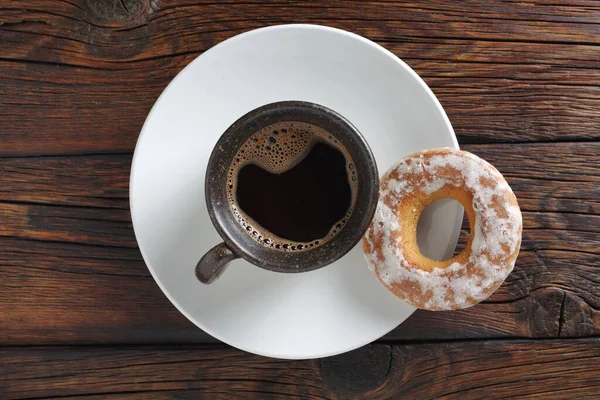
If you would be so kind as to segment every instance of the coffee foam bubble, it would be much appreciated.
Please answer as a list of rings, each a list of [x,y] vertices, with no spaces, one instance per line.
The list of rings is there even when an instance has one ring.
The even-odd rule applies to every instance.
[[[227,193],[230,207],[238,222],[256,240],[266,246],[285,251],[307,250],[323,244],[328,241],[341,230],[352,213],[356,198],[356,189],[358,182],[355,166],[346,149],[336,138],[317,126],[302,122],[286,121],[270,125],[253,134],[240,148],[233,159],[228,172]],[[335,224],[327,235],[320,239],[304,243],[296,242],[281,238],[266,230],[241,210],[236,200],[236,187],[239,170],[250,162],[274,174],[280,174],[291,169],[304,159],[314,145],[319,141],[327,144],[337,149],[345,156],[349,182],[352,195],[351,205],[345,216]]]

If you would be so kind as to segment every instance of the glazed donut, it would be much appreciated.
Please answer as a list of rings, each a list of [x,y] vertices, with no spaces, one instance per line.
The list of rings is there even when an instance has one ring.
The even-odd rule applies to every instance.
[[[445,310],[466,308],[475,305],[490,296],[503,282],[514,267],[521,241],[522,227],[522,217],[516,198],[508,184],[498,170],[482,159],[468,152],[446,148],[438,148],[415,153],[406,157],[383,176],[380,183],[380,197],[374,218],[363,239],[363,249],[369,267],[383,284],[398,297],[418,308],[432,310]],[[417,244],[417,224],[421,214],[428,205],[441,198],[451,198],[460,202],[468,215],[471,233],[465,249],[454,257],[444,261],[435,261],[422,255]]]

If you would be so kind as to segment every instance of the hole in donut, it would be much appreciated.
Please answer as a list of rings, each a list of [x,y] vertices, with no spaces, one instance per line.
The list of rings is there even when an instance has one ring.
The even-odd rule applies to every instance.
[[[454,228],[456,222],[454,218],[457,210],[463,214],[463,206],[456,200],[448,198],[444,198],[436,201],[427,206],[422,212],[417,225],[417,243],[420,251],[424,256],[436,261],[441,261],[449,259],[463,250],[469,238],[470,234],[469,222],[466,213],[464,213],[462,223],[458,244],[453,248],[454,243],[451,240],[456,233]],[[447,247],[439,245],[449,243]]]
[[[464,213],[463,218],[460,234],[454,252],[453,257],[457,255],[464,250],[468,242],[470,235],[470,228],[469,221],[468,217],[466,213]]]

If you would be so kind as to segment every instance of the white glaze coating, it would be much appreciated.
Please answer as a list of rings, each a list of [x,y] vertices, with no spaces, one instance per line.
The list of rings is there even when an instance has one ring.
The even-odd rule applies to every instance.
[[[364,238],[372,252],[365,254],[369,266],[386,286],[400,297],[418,307],[434,310],[465,308],[484,300],[499,286],[513,269],[521,238],[522,224],[521,213],[511,189],[502,176],[492,165],[470,153],[451,149],[434,149],[408,156],[390,170],[383,176],[378,206],[373,222]],[[472,204],[476,217],[473,226],[470,256],[462,262],[455,261],[444,268],[435,267],[429,271],[409,262],[406,251],[413,251],[402,242],[406,235],[397,213],[398,205],[415,191],[420,191],[428,196],[449,185],[461,188],[473,196]],[[413,288],[413,293],[400,294],[396,285]]]

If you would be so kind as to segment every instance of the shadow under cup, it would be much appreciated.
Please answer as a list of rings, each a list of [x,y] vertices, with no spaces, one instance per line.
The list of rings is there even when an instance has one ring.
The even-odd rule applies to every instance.
[[[339,259],[347,253],[359,242],[372,220],[377,205],[379,184],[378,173],[374,157],[364,138],[352,124],[333,110],[313,103],[297,101],[287,101],[269,104],[256,109],[243,116],[230,126],[219,139],[211,154],[208,164],[205,185],[206,204],[212,223],[224,241],[213,248],[201,258],[196,267],[196,277],[203,283],[210,283],[221,273],[228,262],[240,257],[257,266],[271,271],[291,273],[311,271],[325,266]],[[334,225],[322,239],[294,245],[294,240],[282,234],[276,234],[253,220],[254,214],[245,214],[242,202],[241,181],[236,181],[243,169],[231,168],[240,157],[240,150],[256,139],[258,133],[274,124],[289,123],[293,126],[313,126],[319,131],[321,140],[314,140],[294,164],[280,170],[272,169],[280,180],[293,175],[293,169],[311,161],[311,157],[317,150],[317,144],[333,140],[343,151],[346,163],[349,167],[347,179],[351,192],[351,205],[343,220],[343,225]],[[245,186],[247,191],[259,190],[260,174],[247,179]],[[298,222],[277,228],[294,236],[301,228]],[[268,208],[270,200],[279,198],[276,194],[261,203]],[[241,185],[232,194],[232,179]],[[332,154],[324,153],[320,157],[327,163]],[[282,182],[289,188],[294,189],[293,182]],[[278,218],[279,225],[285,224],[286,218]],[[321,219],[327,219],[327,214],[319,214]],[[256,148],[260,147],[263,143],[256,143]],[[245,164],[253,166],[252,160]]]

